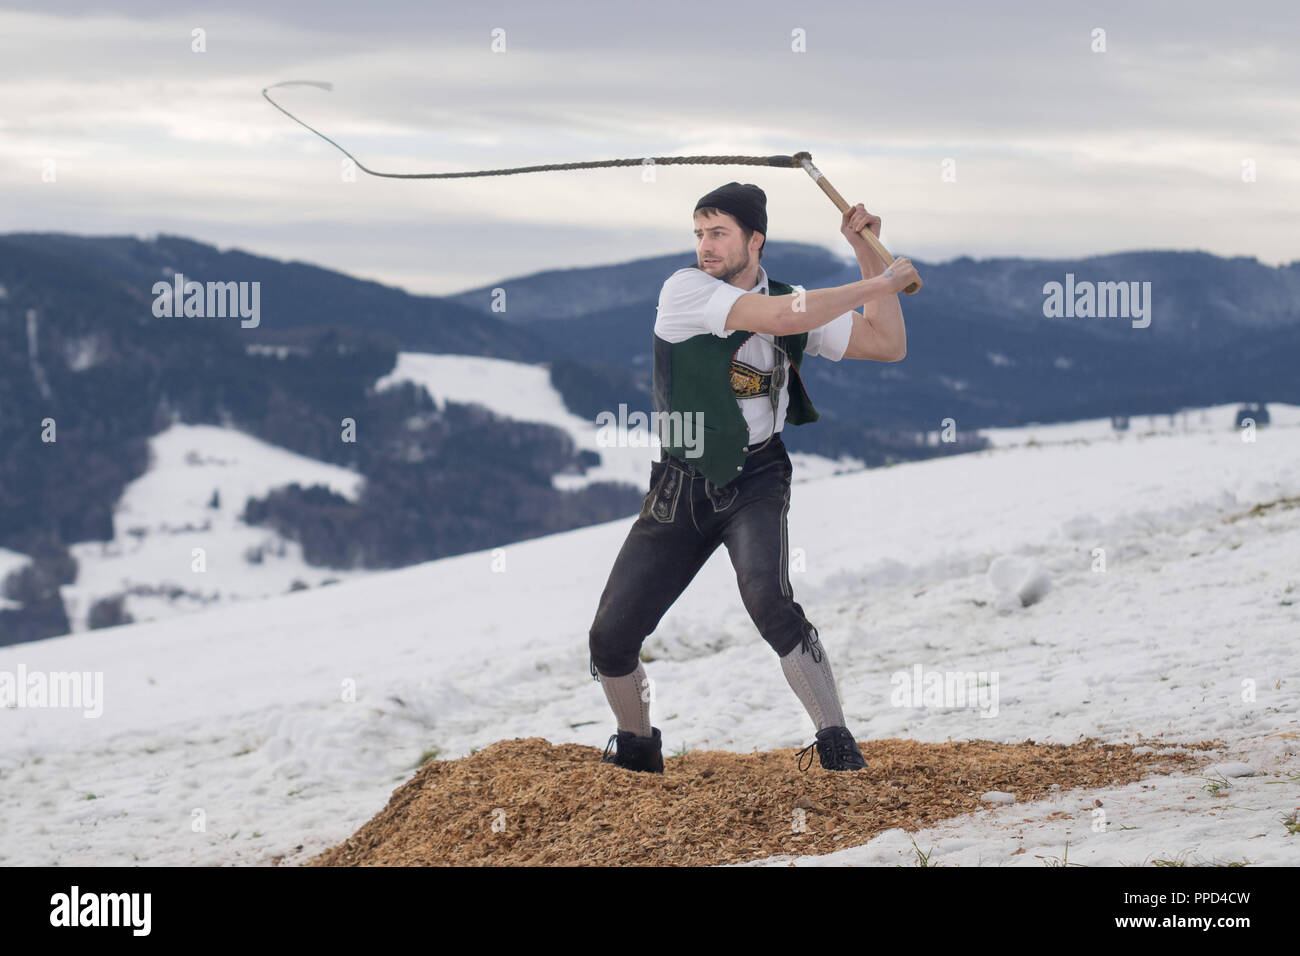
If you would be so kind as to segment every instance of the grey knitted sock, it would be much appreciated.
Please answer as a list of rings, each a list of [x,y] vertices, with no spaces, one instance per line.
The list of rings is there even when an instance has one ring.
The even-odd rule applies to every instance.
[[[815,626],[801,643],[780,659],[783,671],[788,682],[804,706],[819,731],[829,727],[846,725],[838,690],[824,646],[819,643]]]
[[[608,701],[616,717],[618,729],[622,731],[631,731],[642,737],[652,737],[653,731],[650,721],[648,683],[643,664],[638,662],[636,669],[627,675],[613,678],[600,672],[600,681]]]

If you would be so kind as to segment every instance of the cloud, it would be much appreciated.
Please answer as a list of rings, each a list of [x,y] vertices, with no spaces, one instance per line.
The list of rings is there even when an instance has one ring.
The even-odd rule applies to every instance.
[[[412,291],[452,291],[519,272],[690,249],[689,212],[698,196],[728,179],[760,182],[768,193],[774,236],[842,248],[838,213],[801,172],[757,167],[661,167],[650,184],[633,168],[442,181],[342,180],[340,154],[261,100],[261,87],[285,79],[329,79],[336,90],[281,89],[276,98],[376,169],[398,172],[448,171],[643,156],[789,153],[805,148],[850,202],[862,201],[885,219],[885,243],[900,254],[932,259],[961,255],[1085,255],[1135,247],[1196,248],[1276,262],[1293,259],[1300,73],[1292,54],[1300,29],[1284,4],[1262,4],[1240,19],[1213,4],[1092,4],[1080,10],[1016,3],[971,7],[956,3],[874,8],[860,3],[574,4],[417,7],[395,2],[333,2],[298,8],[231,0],[217,12],[149,0],[111,5],[49,0],[38,13],[0,12],[0,201],[6,229],[107,233],[172,231],[264,252],[288,248],[294,258],[408,280]],[[506,30],[506,53],[489,48],[494,27]],[[1090,49],[1095,28],[1106,30],[1106,53]],[[202,27],[208,50],[191,51],[192,30]],[[47,159],[56,161],[57,182],[40,181]],[[791,52],[796,30],[806,34],[807,53]],[[1258,181],[1242,181],[1245,163],[1254,163]]]

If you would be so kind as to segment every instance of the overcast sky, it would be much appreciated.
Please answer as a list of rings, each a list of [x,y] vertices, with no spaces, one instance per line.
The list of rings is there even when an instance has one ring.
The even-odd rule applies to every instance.
[[[1075,256],[1143,249],[1202,250],[1278,263],[1300,259],[1300,17],[1293,3],[893,3],[845,2],[413,3],[384,0],[287,3],[228,0],[212,7],[179,0],[0,3],[0,231],[62,231],[95,235],[176,233],[221,246],[310,262],[421,292],[448,293],[531,271],[615,262],[693,249],[691,210],[700,196],[726,181],[757,182],[768,194],[769,238],[815,242],[848,254],[836,209],[802,171],[752,167],[660,167],[651,184],[636,167],[462,180],[409,181],[340,176],[342,155],[263,101],[261,87],[289,79],[332,81],[334,92],[301,87],[272,91],[279,101],[374,168],[394,172],[454,171],[656,155],[810,153],[843,196],[884,218],[883,242],[896,254],[933,261],[960,256]],[[205,53],[191,50],[195,29],[204,31]],[[505,52],[491,51],[497,28],[504,31]],[[1104,30],[1105,52],[1094,52],[1096,29]],[[792,50],[796,30],[806,38],[806,52]],[[1254,163],[1255,182],[1242,181],[1245,162]]]

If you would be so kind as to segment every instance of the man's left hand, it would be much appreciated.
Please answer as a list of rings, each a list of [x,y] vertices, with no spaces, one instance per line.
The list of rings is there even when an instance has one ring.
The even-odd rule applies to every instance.
[[[849,208],[842,215],[841,232],[854,249],[865,248],[872,248],[867,240],[860,235],[860,231],[865,225],[878,240],[881,229],[881,218],[866,211],[863,204],[859,203],[855,206]]]

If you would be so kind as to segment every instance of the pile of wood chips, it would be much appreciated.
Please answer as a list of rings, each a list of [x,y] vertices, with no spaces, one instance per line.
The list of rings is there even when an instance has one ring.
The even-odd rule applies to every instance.
[[[891,827],[910,831],[983,808],[979,797],[991,790],[1010,792],[1019,803],[1050,797],[1055,783],[1062,791],[1123,785],[1153,773],[1192,769],[1207,761],[1220,742],[1179,743],[1185,752],[1133,754],[1134,745],[1169,746],[1156,740],[1140,740],[1138,745],[1102,744],[1090,739],[1067,745],[981,741],[929,743],[900,739],[858,741],[869,768],[855,772],[827,772],[816,759],[808,772],[799,772],[794,749],[747,754],[705,750],[665,759],[664,774],[633,772],[601,760],[601,749],[571,743],[555,746],[541,737],[500,741],[466,758],[429,762],[393,794],[387,806],[346,841],[307,862],[312,866],[603,865],[708,865],[749,861],[780,854],[823,854],[861,844]],[[1083,822],[1091,801],[1077,808]]]

